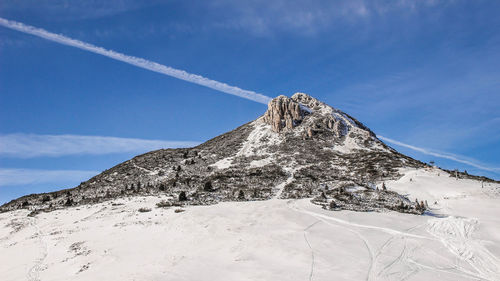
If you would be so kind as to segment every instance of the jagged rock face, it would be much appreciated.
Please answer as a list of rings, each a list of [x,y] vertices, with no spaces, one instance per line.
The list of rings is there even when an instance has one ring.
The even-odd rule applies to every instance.
[[[298,93],[291,97],[279,96],[271,101],[264,115],[253,121],[193,148],[156,150],[133,158],[105,171],[74,188],[51,193],[29,195],[12,201],[0,207],[0,212],[22,208],[37,209],[50,209],[97,202],[118,197],[151,194],[167,194],[176,199],[181,191],[187,194],[189,204],[210,204],[222,201],[242,200],[241,190],[246,200],[262,200],[277,196],[281,198],[301,198],[318,196],[327,188],[331,189],[347,184],[368,186],[378,182],[399,177],[398,169],[405,167],[424,167],[423,163],[401,154],[382,143],[368,128],[347,114],[331,107],[306,94]]]
[[[285,96],[281,95],[269,102],[268,109],[264,115],[263,119],[267,124],[271,125],[273,131],[278,133],[285,129],[291,129],[298,125],[303,119],[307,112],[301,109],[300,104]]]
[[[320,106],[325,105],[325,104],[313,97],[304,93],[296,93],[290,98],[294,101],[298,103],[300,103],[312,109],[313,108]]]
[[[277,133],[282,133],[289,132],[297,127],[296,132],[300,133],[302,140],[310,139],[317,135],[324,135],[333,136],[340,142],[347,134],[352,133],[362,139],[371,138],[375,136],[370,130],[358,121],[344,113],[331,107],[316,99],[304,93],[296,93],[290,98],[282,95],[275,98],[269,102],[268,109],[263,117],[263,121],[271,126],[272,130]],[[307,115],[312,115],[311,117],[306,119]]]

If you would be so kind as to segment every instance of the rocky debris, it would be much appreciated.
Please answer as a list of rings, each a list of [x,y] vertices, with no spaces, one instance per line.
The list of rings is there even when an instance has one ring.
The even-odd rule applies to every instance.
[[[272,126],[272,130],[279,133],[284,129],[292,129],[299,124],[300,124],[304,117],[308,112],[301,109],[299,103],[294,101],[286,96],[280,95],[269,102],[268,109],[264,115],[263,120],[268,124]]]

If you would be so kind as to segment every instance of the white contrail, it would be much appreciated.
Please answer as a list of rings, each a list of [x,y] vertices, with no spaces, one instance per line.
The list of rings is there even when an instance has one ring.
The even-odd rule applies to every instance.
[[[197,75],[188,73],[182,70],[177,69],[144,59],[123,54],[74,39],[58,34],[52,33],[43,29],[38,28],[14,21],[5,19],[0,17],[0,25],[18,31],[36,36],[65,45],[71,46],[108,57],[120,61],[146,69],[207,87],[219,91],[257,102],[267,104],[272,98],[249,90],[245,90],[220,82],[216,81]]]
[[[497,173],[500,172],[500,168],[492,167],[488,167],[465,159],[461,159],[460,156],[455,155],[447,153],[439,153],[431,151],[427,149],[418,147],[400,142],[377,134],[377,138],[395,145],[408,148],[412,150],[420,152],[424,154],[451,160],[457,162],[461,163],[483,170]]]
[[[98,155],[118,153],[144,153],[153,150],[164,148],[192,147],[198,145],[200,142],[184,141],[169,141],[140,139],[98,136],[66,135],[49,135],[27,134],[8,134],[4,135],[0,135],[0,156],[20,158],[44,157],[57,157],[71,155]]]

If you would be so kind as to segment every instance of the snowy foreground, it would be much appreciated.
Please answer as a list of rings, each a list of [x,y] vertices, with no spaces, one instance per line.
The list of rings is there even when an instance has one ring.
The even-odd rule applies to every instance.
[[[25,210],[0,214],[0,280],[279,280],[500,280],[500,187],[471,180],[455,180],[440,170],[410,170],[398,181],[386,183],[388,189],[408,194],[411,199],[427,200],[433,214],[418,216],[392,212],[380,213],[334,212],[324,210],[306,200],[272,200],[256,202],[231,202],[210,206],[186,207],[184,212],[175,212],[176,208],[164,209],[155,206],[161,197],[140,197],[116,200],[94,205],[76,207],[28,217]],[[141,207],[151,208],[151,212],[138,212]]]

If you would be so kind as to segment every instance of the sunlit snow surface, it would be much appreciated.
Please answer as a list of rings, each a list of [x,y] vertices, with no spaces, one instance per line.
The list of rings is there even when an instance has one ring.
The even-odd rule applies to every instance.
[[[273,200],[253,202],[228,202],[210,206],[185,207],[183,212],[175,213],[176,208],[165,209],[154,206],[162,197],[139,197],[116,200],[94,205],[75,207],[27,217],[28,211],[23,210],[0,214],[0,277],[2,281],[13,280],[500,280],[500,198],[497,186],[470,180],[456,180],[438,169],[404,170],[405,176],[394,182],[385,182],[388,188],[408,195],[412,199],[427,200],[433,214],[421,216],[402,214],[394,212],[376,213],[361,213],[346,211],[325,211],[307,200]],[[150,212],[138,212],[141,207],[152,208]]]

